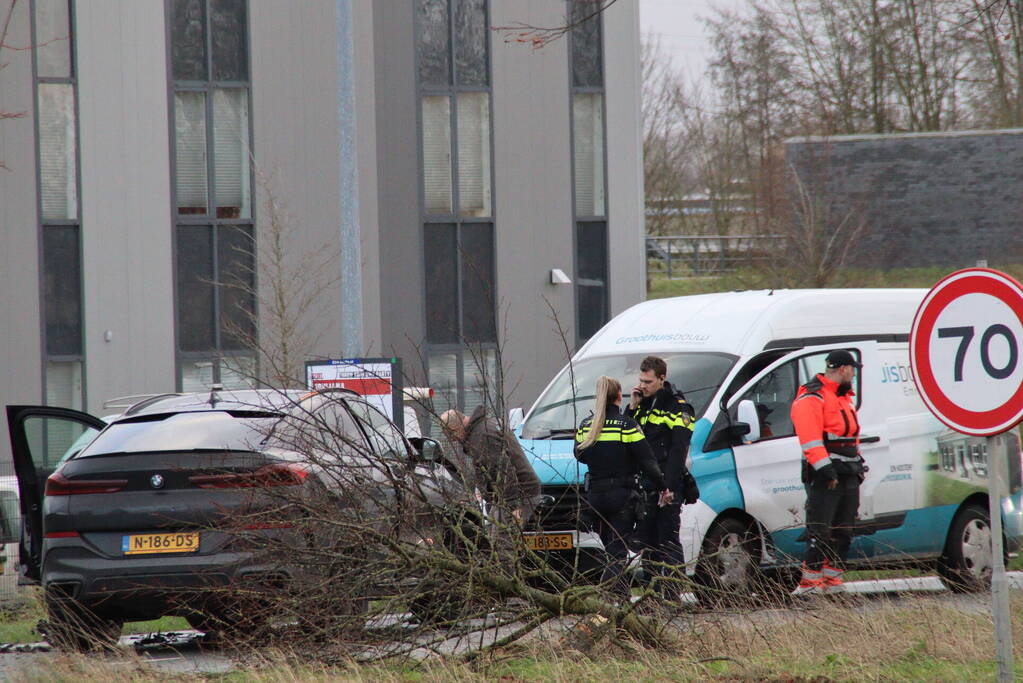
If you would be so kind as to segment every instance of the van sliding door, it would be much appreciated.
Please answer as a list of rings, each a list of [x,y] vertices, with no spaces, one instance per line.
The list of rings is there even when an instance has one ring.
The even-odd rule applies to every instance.
[[[760,433],[756,441],[733,446],[737,476],[744,498],[746,510],[762,524],[772,536],[780,561],[801,557],[806,546],[800,539],[805,526],[805,489],[801,480],[802,452],[790,416],[791,405],[800,386],[825,370],[825,358],[831,350],[848,349],[858,356],[869,373],[876,358],[876,342],[857,342],[804,348],[776,360],[746,383],[729,401],[728,409],[733,422],[738,421],[738,405],[744,401],[752,401],[759,422],[755,431]],[[859,372],[853,389],[857,392],[861,435],[879,436],[879,442],[860,447],[866,460],[871,462],[871,453],[880,453],[887,440],[883,419],[879,420],[880,409],[869,409],[869,382]],[[861,489],[860,517],[864,519],[873,515],[872,494],[877,485],[870,486],[875,464],[871,463],[872,472]]]

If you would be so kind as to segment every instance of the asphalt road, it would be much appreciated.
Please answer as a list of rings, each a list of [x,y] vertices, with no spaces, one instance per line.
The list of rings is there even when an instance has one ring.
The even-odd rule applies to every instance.
[[[236,667],[231,658],[217,647],[200,646],[201,638],[199,632],[189,631],[162,638],[151,634],[134,634],[121,637],[121,645],[125,650],[140,649],[140,658],[156,672],[183,674],[214,674],[227,672]],[[900,600],[912,600],[914,596],[928,597],[966,612],[990,612],[990,594],[955,594],[947,591],[936,576],[911,578],[851,582],[847,584],[847,592],[865,597],[898,595]],[[484,646],[513,632],[517,624],[503,624],[487,619],[464,624],[459,635],[447,636],[440,634],[411,645],[379,646],[375,649],[366,651],[363,658],[368,659],[401,649],[410,658],[457,654]],[[58,655],[50,652],[20,652],[0,654],[0,680],[5,680],[19,672],[37,672]],[[570,627],[574,620],[566,619],[547,623],[543,637],[549,637]],[[762,617],[774,620],[798,617],[799,610],[774,609],[764,613]],[[403,622],[407,615],[390,615],[369,626],[392,627]],[[1023,572],[1010,572],[1008,576],[1010,587],[1017,590],[1023,589]],[[870,609],[871,604],[883,604],[866,599],[858,608]],[[756,618],[756,613],[745,613],[740,618]],[[715,614],[704,614],[700,619],[713,619]],[[690,594],[683,600],[696,601]],[[135,647],[142,640],[141,648]]]

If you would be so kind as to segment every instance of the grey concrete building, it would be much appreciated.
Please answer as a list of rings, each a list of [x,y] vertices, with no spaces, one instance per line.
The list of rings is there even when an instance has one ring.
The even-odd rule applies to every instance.
[[[993,267],[1023,261],[1023,129],[839,136],[823,138],[796,138],[785,141],[786,160],[831,226],[844,225],[846,230],[861,229],[861,236],[855,240],[855,262],[866,267],[919,267],[923,266],[970,267],[983,260]]]
[[[302,357],[399,355],[415,382],[430,382],[448,403],[469,409],[480,400],[480,366],[492,375],[500,347],[508,406],[528,405],[566,358],[550,312],[555,310],[573,349],[609,317],[644,297],[638,3],[621,2],[538,50],[490,28],[514,25],[558,26],[588,3],[542,0],[33,0],[15,4],[6,44],[35,48],[0,52],[0,111],[24,114],[0,123],[0,281],[0,394],[6,403],[45,403],[99,413],[114,396],[243,385],[276,373],[260,352],[280,346],[273,302],[283,290],[310,301],[292,309]],[[564,271],[571,283],[552,284],[553,269]]]

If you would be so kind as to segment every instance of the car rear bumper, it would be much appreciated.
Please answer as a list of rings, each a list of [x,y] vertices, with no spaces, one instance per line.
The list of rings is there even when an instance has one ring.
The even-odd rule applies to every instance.
[[[47,540],[43,563],[42,584],[51,596],[73,599],[89,607],[100,616],[120,620],[145,620],[172,613],[186,611],[189,605],[228,591],[232,586],[249,585],[253,582],[279,583],[290,579],[291,571],[259,553],[227,550],[203,555],[168,554],[131,557],[101,555],[80,539]]]

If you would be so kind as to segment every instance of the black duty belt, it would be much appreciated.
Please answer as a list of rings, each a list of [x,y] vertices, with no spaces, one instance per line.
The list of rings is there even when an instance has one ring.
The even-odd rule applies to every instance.
[[[606,489],[618,487],[633,488],[637,485],[635,476],[629,476],[627,477],[616,477],[592,478],[590,482],[590,488]]]

